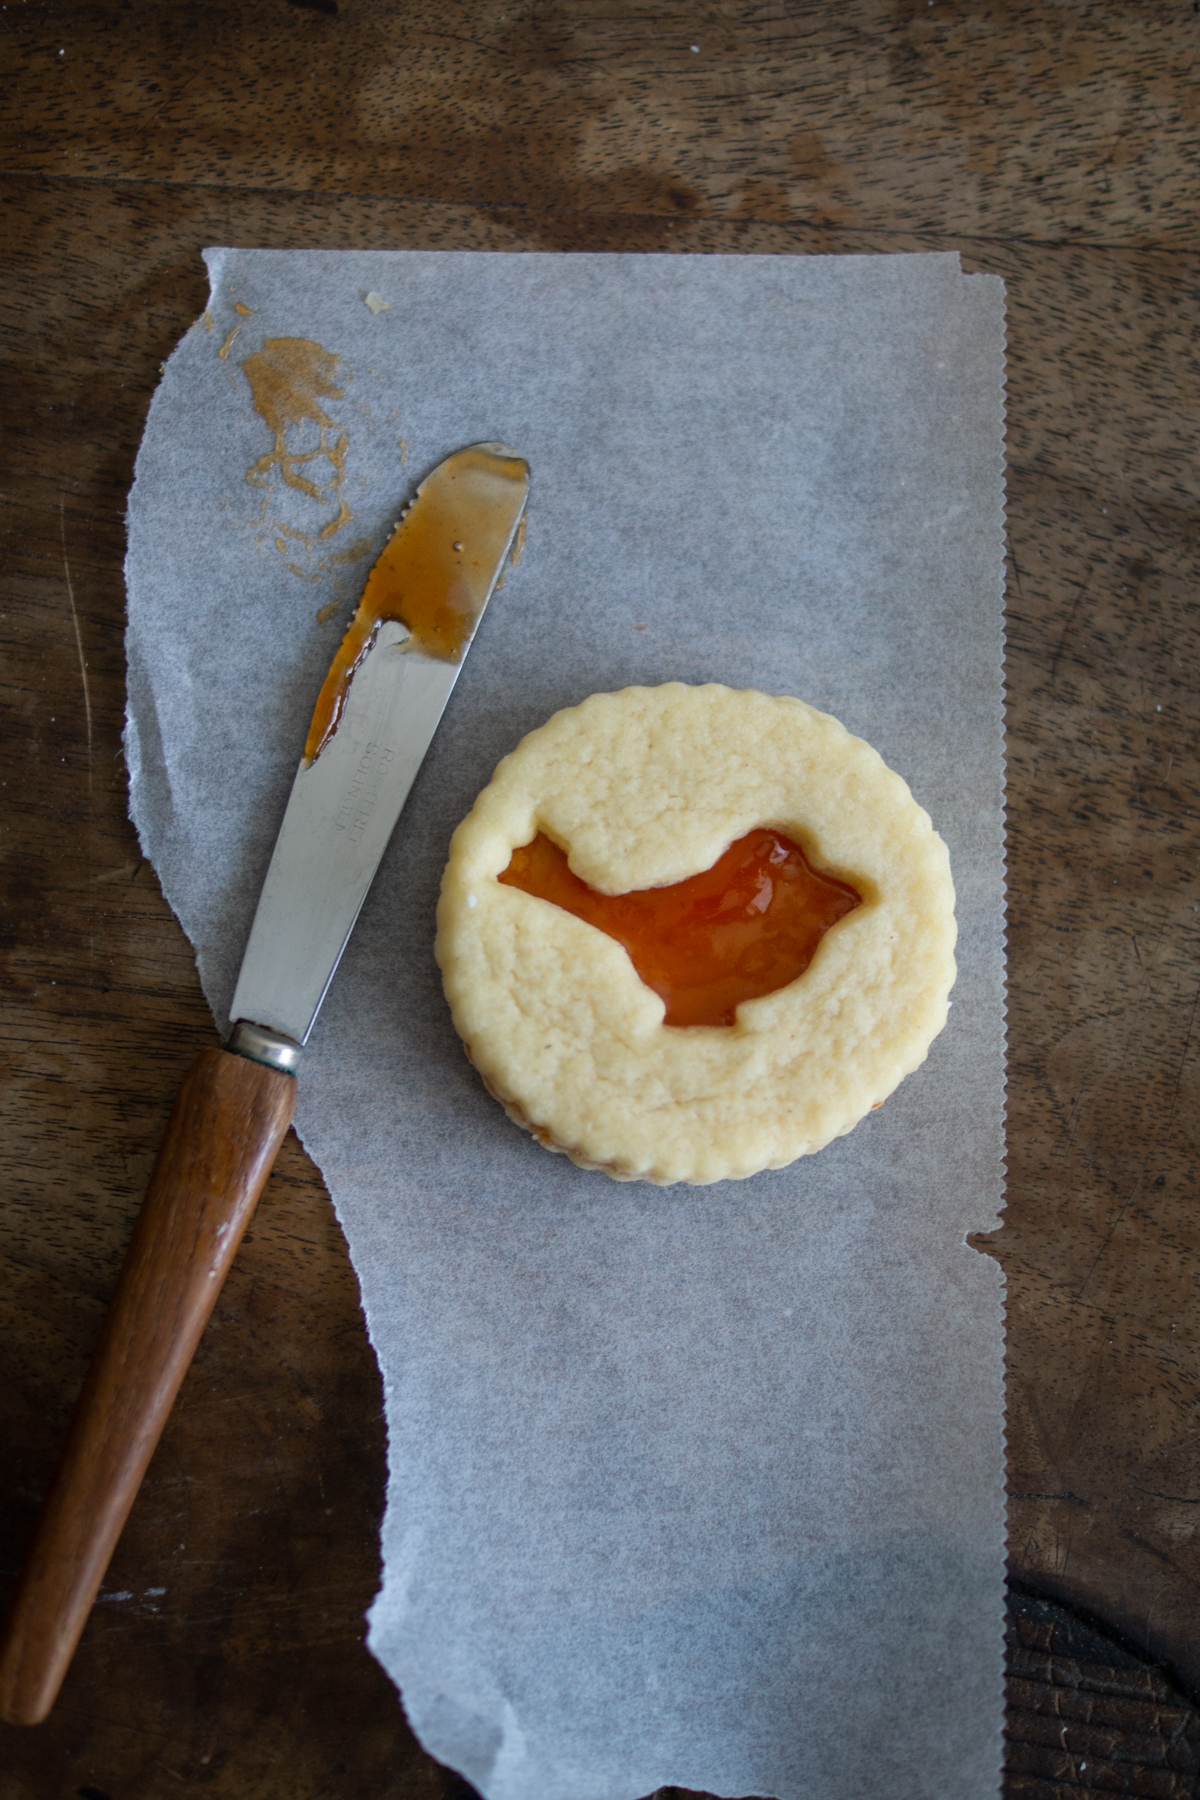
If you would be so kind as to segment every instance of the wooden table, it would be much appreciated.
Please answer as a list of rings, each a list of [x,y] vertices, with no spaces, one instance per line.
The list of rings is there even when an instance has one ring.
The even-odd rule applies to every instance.
[[[4,61],[5,407],[4,701],[5,1229],[0,1304],[3,1587],[10,1586],[96,1333],[175,1086],[211,1027],[185,943],[128,824],[121,747],[123,502],[158,365],[205,302],[202,244],[873,253],[958,248],[967,268],[1000,272],[1009,290],[1010,1153],[1008,1223],[992,1243],[1010,1278],[1011,1670],[1009,1794],[1190,1794],[1199,1769],[1200,1515],[1200,1225],[1196,1213],[1198,851],[1195,428],[1200,15],[1192,1],[976,0],[615,0],[601,11],[576,0],[214,0],[213,5],[13,0],[0,13]],[[469,1791],[412,1743],[388,1682],[362,1647],[361,1615],[374,1590],[384,1467],[380,1391],[344,1246],[317,1174],[292,1139],[280,1161],[124,1537],[58,1709],[40,1729],[0,1728],[1,1800],[447,1796]]]

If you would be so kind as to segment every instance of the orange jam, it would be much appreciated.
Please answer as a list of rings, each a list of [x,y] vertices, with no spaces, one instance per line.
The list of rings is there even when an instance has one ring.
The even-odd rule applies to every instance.
[[[673,885],[610,896],[595,891],[570,870],[566,854],[542,833],[515,851],[499,881],[556,904],[615,939],[625,947],[641,980],[665,1000],[667,1026],[732,1025],[740,1002],[766,995],[792,982],[808,967],[825,932],[862,902],[854,888],[812,867],[799,846],[772,828],[757,828],[730,846],[710,869]]]
[[[359,604],[327,674],[311,723],[304,753],[306,766],[316,759],[335,732],[346,703],[354,673],[369,652],[384,621],[397,620],[411,631],[404,649],[449,662],[458,662],[470,641],[523,512],[529,483],[529,466],[518,456],[496,453],[487,445],[471,445],[443,461],[425,480],[371,570]]]

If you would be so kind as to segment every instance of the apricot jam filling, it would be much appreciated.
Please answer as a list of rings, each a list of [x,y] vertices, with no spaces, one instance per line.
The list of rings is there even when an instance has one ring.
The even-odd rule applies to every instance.
[[[313,762],[333,736],[346,705],[353,676],[374,643],[381,623],[394,620],[408,626],[411,635],[403,648],[451,663],[459,660],[470,641],[523,508],[530,472],[524,459],[476,443],[454,454],[428,475],[373,566],[353,618],[330,667],[316,705],[304,751],[305,766]]]
[[[515,851],[499,881],[557,905],[609,935],[624,946],[641,980],[665,1001],[667,1026],[733,1025],[738,1004],[787,986],[807,969],[826,930],[861,904],[861,895],[849,885],[813,868],[798,845],[774,829],[759,827],[731,845],[711,868],[676,884],[611,896],[594,890],[570,870],[566,854],[543,833]]]

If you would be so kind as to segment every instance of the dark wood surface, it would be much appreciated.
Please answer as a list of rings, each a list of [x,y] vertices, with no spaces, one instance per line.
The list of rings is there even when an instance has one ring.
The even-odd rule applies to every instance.
[[[179,1091],[58,1462],[0,1637],[0,1719],[18,1725],[39,1725],[51,1711],[103,1581],[112,1555],[200,1340],[293,1118],[296,1084],[293,1076],[214,1045],[200,1051]]]
[[[211,1027],[187,949],[127,823],[121,749],[123,500],[158,365],[207,298],[198,249],[205,244],[828,252],[959,249],[967,267],[1003,274],[1009,293],[1010,1096],[1008,1221],[992,1244],[1009,1274],[1011,1553],[1019,1590],[1010,1642],[1010,1795],[1189,1794],[1200,1681],[1200,1231],[1195,1178],[1200,974],[1196,475],[1200,12],[1192,0],[1027,4],[1012,0],[737,0],[404,4],[402,0],[10,4],[0,12],[3,239],[3,670],[4,1260],[0,1283],[0,1580],[7,1595],[51,1473],[175,1090]],[[389,1684],[362,1647],[361,1615],[374,1590],[384,1466],[380,1392],[344,1247],[316,1173],[290,1138],[204,1338],[55,1712],[37,1729],[0,1728],[0,1800],[452,1796],[466,1791],[412,1744]],[[1099,1633],[1085,1655],[1062,1649],[1071,1629]]]

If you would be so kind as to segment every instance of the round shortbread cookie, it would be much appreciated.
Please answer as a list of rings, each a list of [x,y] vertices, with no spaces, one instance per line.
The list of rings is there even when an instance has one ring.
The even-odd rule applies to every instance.
[[[850,1130],[922,1062],[945,1021],[955,970],[954,893],[946,847],[900,777],[835,719],[793,698],[675,683],[595,696],[554,716],[502,761],[453,838],[438,910],[436,954],[456,1026],[489,1090],[544,1145],[621,1179],[703,1184],[783,1166]],[[516,849],[542,831],[567,852],[571,869],[593,888],[610,895],[672,884],[710,868],[727,847],[757,826],[772,827],[799,843],[812,863],[856,888],[863,903],[826,932],[807,971],[789,985],[739,1005],[734,1026],[665,1026],[663,1001],[639,977],[620,943],[552,903],[498,881]]]

